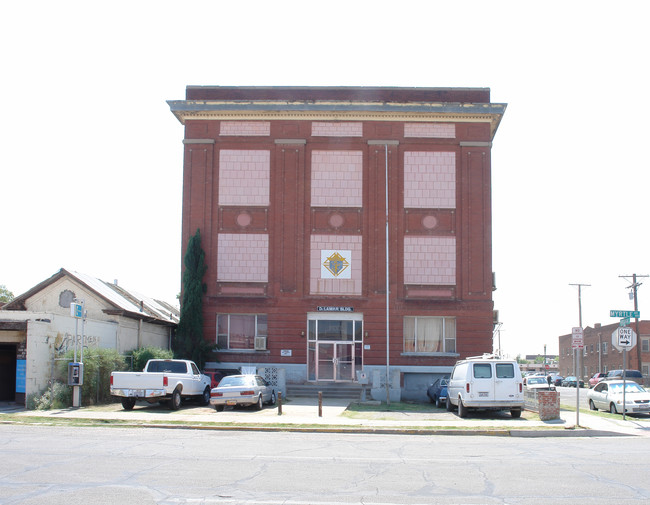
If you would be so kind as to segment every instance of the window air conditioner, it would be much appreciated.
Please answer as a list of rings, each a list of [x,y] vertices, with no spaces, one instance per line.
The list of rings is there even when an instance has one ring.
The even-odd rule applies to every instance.
[[[266,350],[266,337],[255,337],[254,344],[254,349],[257,350]]]

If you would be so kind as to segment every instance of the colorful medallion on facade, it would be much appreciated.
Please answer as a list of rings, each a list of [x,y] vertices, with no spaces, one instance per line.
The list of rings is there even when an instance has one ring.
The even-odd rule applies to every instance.
[[[321,250],[321,278],[340,278],[347,279],[351,278],[350,262],[351,260],[351,251],[343,251]]]

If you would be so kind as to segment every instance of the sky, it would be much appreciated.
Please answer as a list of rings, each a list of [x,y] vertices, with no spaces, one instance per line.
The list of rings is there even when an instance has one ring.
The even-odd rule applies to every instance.
[[[494,344],[510,355],[558,353],[558,338],[581,323],[583,327],[617,322],[608,311],[634,309],[628,294],[632,274],[650,275],[648,217],[650,178],[648,167],[650,3],[646,1],[380,1],[149,1],[77,2],[63,1],[4,2],[0,8],[0,47],[2,115],[0,126],[0,282],[17,296],[65,267],[174,303],[180,290],[183,127],[172,115],[166,101],[184,99],[186,85],[257,86],[374,86],[491,88],[491,102],[508,104],[492,148],[493,267],[498,285],[493,297],[502,323]],[[650,316],[650,279],[639,278],[638,301],[641,315]]]

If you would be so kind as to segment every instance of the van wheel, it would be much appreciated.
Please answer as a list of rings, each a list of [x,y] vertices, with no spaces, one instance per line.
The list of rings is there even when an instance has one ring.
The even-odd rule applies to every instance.
[[[451,402],[449,397],[447,397],[446,400],[446,410],[450,412],[453,410],[453,406]]]
[[[465,407],[462,401],[462,398],[459,397],[458,402],[458,416],[462,418],[466,417],[468,413],[468,410],[466,406]]]
[[[180,392],[177,388],[172,394],[171,400],[170,400],[169,404],[169,408],[172,410],[177,410],[180,408],[181,402],[181,394]]]
[[[510,411],[512,419],[513,418],[520,418],[522,413],[521,409],[511,409]]]
[[[136,402],[136,398],[131,398],[125,397],[121,399],[121,403],[124,410],[131,410],[133,409]]]

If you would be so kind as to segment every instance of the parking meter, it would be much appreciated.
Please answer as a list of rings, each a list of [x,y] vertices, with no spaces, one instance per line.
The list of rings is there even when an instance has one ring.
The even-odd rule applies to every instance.
[[[68,364],[68,385],[73,386],[81,386],[83,383],[83,363],[79,362],[72,362]]]

